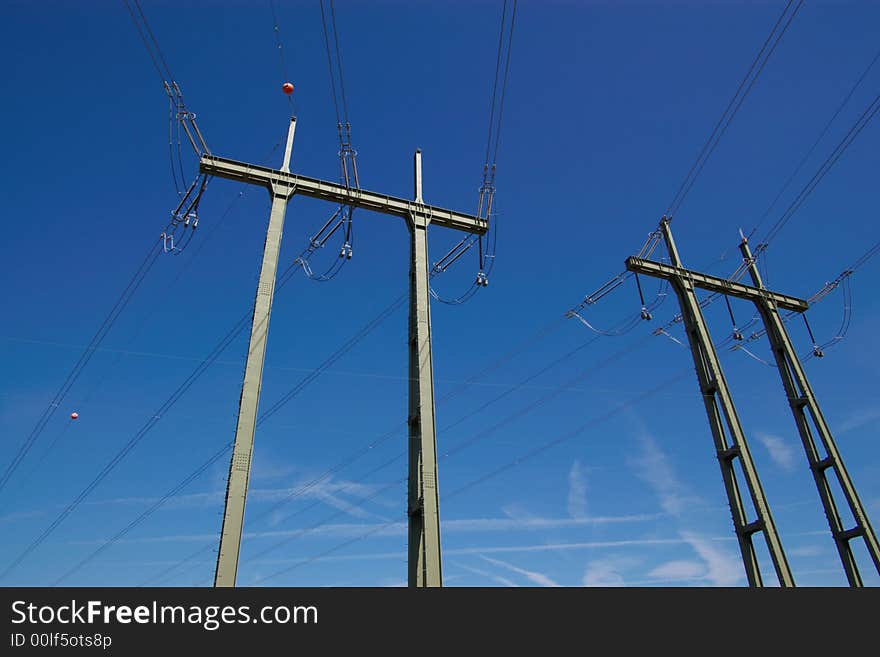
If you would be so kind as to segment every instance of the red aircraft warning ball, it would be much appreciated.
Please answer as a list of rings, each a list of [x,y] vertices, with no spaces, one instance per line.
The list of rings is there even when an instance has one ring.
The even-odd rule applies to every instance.
[[[289,82],[285,82],[282,87],[284,93],[288,95],[292,93],[294,89],[294,85],[293,84]]]
[[[76,420],[78,417],[78,413],[76,412],[72,412],[70,416],[70,417],[72,420]]]

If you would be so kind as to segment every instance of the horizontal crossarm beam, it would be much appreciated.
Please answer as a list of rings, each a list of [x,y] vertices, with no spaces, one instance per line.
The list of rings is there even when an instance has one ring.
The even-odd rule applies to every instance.
[[[804,313],[809,307],[808,302],[798,298],[781,294],[721,278],[666,264],[630,256],[625,262],[627,270],[641,274],[671,280],[675,278],[683,278],[689,280],[694,287],[748,300],[755,302],[764,299],[772,300],[780,308]]]
[[[277,184],[292,188],[294,193],[346,205],[404,218],[415,216],[425,217],[430,223],[480,235],[488,231],[488,221],[478,217],[400,198],[359,189],[349,189],[339,184],[209,155],[204,155],[200,162],[200,171],[211,175],[270,188]]]

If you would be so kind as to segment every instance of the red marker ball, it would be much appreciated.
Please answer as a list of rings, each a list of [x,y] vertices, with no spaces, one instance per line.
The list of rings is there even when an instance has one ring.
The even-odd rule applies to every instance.
[[[78,413],[76,412],[72,412],[70,416],[71,419],[74,420],[78,418]]]
[[[287,82],[283,84],[282,88],[284,93],[288,95],[292,93],[294,89],[294,85],[291,82]]]

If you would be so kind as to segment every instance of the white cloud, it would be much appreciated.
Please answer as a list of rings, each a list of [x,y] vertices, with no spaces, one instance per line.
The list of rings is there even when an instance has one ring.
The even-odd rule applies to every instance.
[[[542,531],[599,524],[637,523],[655,520],[663,516],[659,514],[644,514],[646,515],[616,516],[577,519],[567,518],[534,518],[519,520],[508,518],[478,518],[441,521],[442,532],[509,532],[517,530]],[[381,537],[406,535],[407,529],[406,522],[385,522],[383,523],[326,523],[310,528],[303,528],[262,531],[246,531],[244,537],[249,539],[278,538],[297,536],[321,536],[356,537],[368,533],[372,536]],[[184,534],[130,539],[124,539],[118,542],[126,543],[175,542],[205,541],[217,539],[215,534]],[[71,541],[70,544],[101,544],[104,540],[89,540],[87,541]]]
[[[870,424],[880,419],[880,409],[866,409],[855,412],[848,418],[841,422],[837,423],[836,430],[838,436]]]
[[[640,563],[637,559],[617,557],[590,561],[587,566],[583,578],[583,585],[587,587],[617,587],[626,586],[624,575],[625,571]]]
[[[29,518],[41,516],[46,513],[43,511],[20,511],[18,512],[11,512],[0,517],[0,524],[8,523]]]
[[[826,551],[821,546],[817,545],[807,545],[787,550],[788,555],[792,557],[814,557],[822,554]]]
[[[499,575],[495,574],[460,563],[455,563],[456,566],[462,569],[481,576],[507,587],[518,587],[519,585],[509,579]],[[444,577],[444,581],[448,581],[448,578]]]
[[[681,536],[694,550],[703,561],[706,567],[706,577],[713,586],[734,586],[740,584],[744,576],[742,562],[739,555],[718,547],[715,541],[701,537],[694,533],[682,531]]]
[[[673,468],[666,455],[651,436],[644,434],[641,438],[641,454],[632,462],[636,469],[636,474],[650,485],[657,495],[661,506],[667,513],[676,516],[681,515],[689,505],[698,503],[698,499],[688,493],[686,487],[679,481]]]
[[[664,563],[654,568],[648,573],[648,577],[668,581],[678,581],[694,579],[705,577],[707,573],[706,565],[697,561],[679,560]]]
[[[559,587],[560,585],[547,576],[541,573],[524,569],[500,560],[487,557],[481,554],[479,557],[488,562],[508,569],[516,573],[524,576],[530,581],[540,586],[551,587]]]
[[[758,432],[756,436],[766,449],[774,462],[783,469],[790,472],[794,470],[796,466],[796,452],[788,442],[779,436]]]
[[[586,516],[586,494],[587,482],[579,461],[575,460],[572,465],[569,474],[568,514],[573,518],[579,519]]]

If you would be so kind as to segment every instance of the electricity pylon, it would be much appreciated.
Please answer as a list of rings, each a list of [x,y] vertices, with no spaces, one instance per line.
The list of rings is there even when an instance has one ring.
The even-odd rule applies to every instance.
[[[779,307],[802,311],[807,309],[807,302],[684,269],[672,236],[668,217],[660,221],[660,231],[667,247],[671,265],[633,257],[626,259],[627,270],[668,280],[678,297],[699,384],[710,425],[749,586],[762,586],[763,582],[753,540],[754,533],[763,533],[780,586],[787,587],[794,586],[794,581],[735,407],[696,294],[696,287],[744,298],[771,297]],[[749,522],[733,463],[740,462],[743,477],[757,518]]]
[[[482,236],[488,229],[488,219],[424,204],[422,199],[421,180],[421,152],[415,151],[415,199],[408,200],[290,173],[289,166],[295,128],[295,118],[291,118],[282,167],[278,170],[205,154],[200,159],[200,172],[266,188],[273,199],[255,305],[234,445],[227,488],[223,526],[214,583],[217,588],[235,586],[253,448],[256,418],[280,243],[287,202],[297,194],[406,219],[410,230],[411,244],[409,347],[409,501],[409,586],[442,586],[432,363],[427,242],[427,229],[430,223]]]
[[[630,256],[625,263],[628,270],[669,280],[678,296],[703,395],[716,443],[747,574],[751,585],[758,586],[761,582],[751,542],[742,540],[756,530],[763,530],[782,586],[794,585],[742,433],[741,428],[695,295],[695,287],[752,301],[756,306],[769,339],[783,385],[846,576],[851,586],[862,586],[863,582],[850,545],[852,538],[862,537],[875,566],[880,574],[880,550],[876,536],[839,452],[779,313],[780,308],[802,313],[810,307],[806,301],[766,290],[746,238],[742,236],[740,247],[745,267],[753,282],[752,286],[684,269],[673,241],[668,218],[664,217],[659,227],[667,246],[672,266]],[[759,517],[754,523],[743,524],[742,506],[730,462],[738,455],[741,459],[744,473]],[[845,530],[826,471],[833,471],[854,520],[854,527]],[[724,413],[735,444],[728,448],[723,433],[717,406],[719,402]],[[811,422],[824,448],[825,456],[821,456],[810,426]]]
[[[862,537],[876,569],[880,574],[880,549],[877,538],[853,483],[845,467],[838,449],[801,364],[773,298],[770,295],[754,300],[763,322],[783,385],[807,458],[831,532],[850,586],[862,586],[863,582],[850,545],[850,539]],[[833,471],[855,523],[853,527],[845,529],[827,474],[828,469]],[[754,286],[764,291],[763,282],[746,238],[743,235],[740,248]],[[810,427],[810,419],[825,451],[825,457],[821,455]]]

